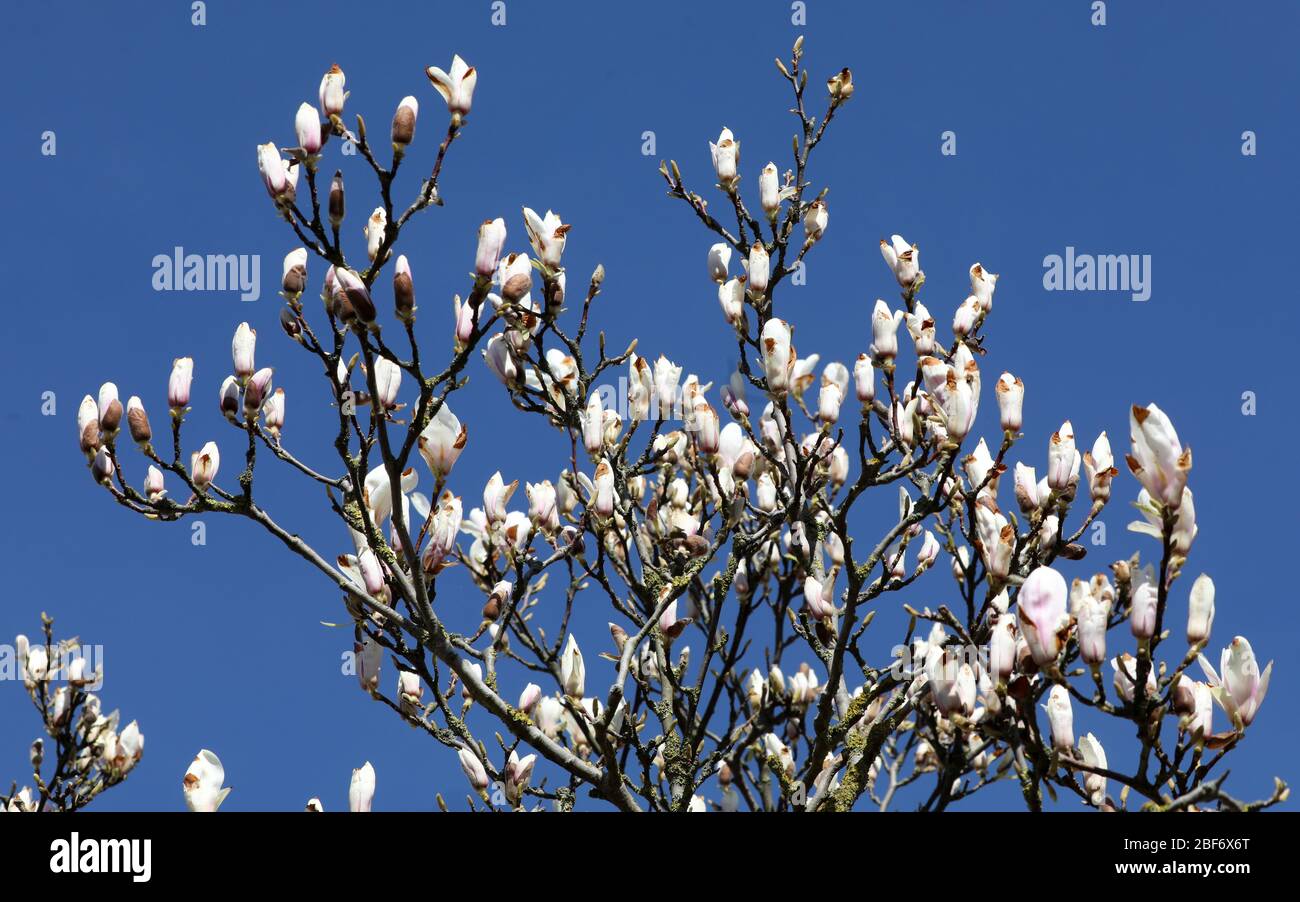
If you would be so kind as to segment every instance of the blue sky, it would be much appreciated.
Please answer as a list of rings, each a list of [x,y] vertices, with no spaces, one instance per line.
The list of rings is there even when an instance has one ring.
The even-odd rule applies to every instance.
[[[814,78],[851,66],[858,90],[816,155],[812,181],[829,186],[830,230],[810,259],[806,286],[783,286],[776,307],[795,324],[799,351],[850,362],[868,346],[870,304],[897,294],[876,242],[895,231],[921,246],[925,300],[945,331],[976,259],[1000,274],[984,373],[1010,369],[1026,381],[1025,438],[1012,457],[1043,468],[1047,438],[1068,416],[1083,444],[1105,428],[1120,453],[1130,403],[1158,402],[1192,448],[1199,535],[1170,616],[1181,624],[1192,576],[1208,571],[1219,589],[1214,649],[1243,633],[1263,662],[1277,658],[1271,695],[1234,759],[1230,791],[1267,796],[1273,774],[1294,778],[1298,617],[1291,594],[1296,489],[1285,462],[1300,435],[1292,414],[1290,340],[1298,328],[1293,279],[1298,6],[1247,2],[1222,12],[1175,2],[1110,3],[1105,27],[1090,26],[1088,2],[810,3],[806,28],[792,26],[788,2],[630,4],[507,2],[507,25],[494,28],[489,3],[320,3],[208,3],[206,26],[191,26],[188,4],[13,3],[5,16],[10,96],[3,158],[10,232],[0,267],[12,312],[5,365],[8,585],[0,611],[0,637],[37,633],[40,612],[105,651],[105,702],[143,725],[146,756],[127,784],[100,800],[102,809],[181,809],[181,775],[199,747],[213,748],[226,765],[230,810],[299,808],[312,795],[343,809],[351,769],[370,759],[378,771],[377,809],[425,809],[466,792],[453,754],[403,725],[338,672],[351,632],[320,625],[341,617],[338,592],[247,522],[208,516],[206,547],[192,547],[187,528],[144,522],[95,490],[75,444],[77,401],[110,378],[164,423],[166,378],[174,356],[193,355],[197,373],[186,450],[214,438],[234,455],[237,439],[214,403],[235,324],[246,319],[260,332],[259,357],[289,394],[286,444],[310,461],[326,464],[329,411],[310,407],[321,391],[316,366],[278,332],[278,262],[297,242],[273,213],[254,167],[257,142],[293,143],[293,116],[332,61],[346,69],[349,104],[381,135],[404,94],[421,100],[421,120],[396,194],[412,197],[444,125],[444,110],[421,71],[460,53],[481,72],[472,115],[443,172],[444,207],[420,215],[401,240],[414,270],[426,355],[449,347],[452,293],[466,291],[477,223],[504,215],[514,249],[525,243],[520,207],[555,208],[572,227],[564,260],[576,285],[601,261],[609,274],[595,316],[615,349],[637,336],[644,355],[666,354],[703,379],[725,379],[735,354],[703,264],[710,237],[663,189],[657,162],[674,157],[698,191],[713,190],[707,142],[726,124],[742,139],[743,186],[751,192],[768,158],[785,168],[792,131],[786,85],[771,65],[802,31]],[[563,459],[561,439],[515,412],[479,360],[454,407],[471,428],[471,444],[452,479],[469,506],[494,468],[521,480],[555,479]],[[245,304],[232,292],[153,292],[151,260],[179,245],[192,254],[262,254],[262,299]],[[1136,304],[1124,293],[1043,291],[1043,259],[1070,246],[1082,253],[1150,254],[1153,296]],[[272,514],[328,554],[349,550],[318,492],[264,460],[257,491]],[[0,684],[0,781],[22,780],[36,720],[17,684]],[[1109,543],[1068,573],[1082,575],[1156,543],[1124,532],[1137,484],[1125,474],[1105,515]],[[347,160],[351,254],[363,252],[360,225],[374,201],[361,159]],[[482,599],[454,583],[439,594],[440,613],[457,629],[473,629]],[[904,596],[915,605],[947,602],[953,585],[938,571]],[[593,597],[579,640],[603,648],[605,611]],[[873,641],[887,654],[897,614],[884,612]],[[978,806],[1016,806],[1010,788],[980,796]],[[988,391],[978,427],[997,429]],[[957,155],[940,154],[942,132],[956,132]],[[1257,133],[1258,154],[1241,154],[1243,131]],[[55,392],[57,415],[42,416],[42,393]],[[45,131],[56,132],[57,155],[41,155]],[[1245,391],[1257,394],[1257,415],[1241,415]],[[643,132],[654,131],[655,154],[642,155]],[[1078,710],[1077,731],[1100,727]],[[309,263],[313,290],[324,267]]]

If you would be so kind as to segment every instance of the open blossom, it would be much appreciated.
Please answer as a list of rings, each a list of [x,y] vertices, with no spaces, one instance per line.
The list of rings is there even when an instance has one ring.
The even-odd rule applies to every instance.
[[[880,242],[881,253],[902,288],[910,288],[919,274],[919,251],[914,245],[910,245],[900,235],[894,234],[888,243],[882,238]]]
[[[977,299],[980,308],[985,314],[991,310],[995,286],[999,276],[984,269],[981,264],[977,262],[971,266],[969,271],[972,296]]]
[[[725,189],[734,185],[738,178],[738,168],[740,148],[739,141],[735,139],[731,131],[724,127],[720,133],[717,144],[710,142],[710,149],[713,165],[719,182]]]
[[[483,497],[485,514],[489,523],[494,524],[504,522],[507,516],[506,505],[518,485],[518,479],[506,486],[501,473],[498,469],[489,479],[485,487]]]
[[[372,262],[376,260],[385,237],[385,233],[387,226],[387,215],[383,207],[376,207],[363,229],[367,245],[367,256]]]
[[[458,55],[454,55],[449,72],[444,72],[441,68],[434,66],[427,67],[425,72],[434,88],[445,100],[454,122],[458,122],[471,111],[473,95],[477,80],[477,70],[470,66]]]
[[[1069,623],[1066,608],[1068,588],[1062,575],[1050,567],[1043,566],[1031,571],[1020,588],[1017,598],[1020,626],[1034,660],[1040,667],[1053,663],[1061,650],[1064,629]]]
[[[1181,502],[1178,506],[1171,533],[1173,549],[1177,554],[1183,555],[1187,554],[1198,532],[1196,521],[1193,494],[1190,488],[1184,487]],[[1139,492],[1138,497],[1134,505],[1144,518],[1142,521],[1134,521],[1128,524],[1128,530],[1147,535],[1162,541],[1164,529],[1162,513],[1144,487]]]
[[[1154,404],[1144,408],[1135,405],[1131,408],[1130,421],[1132,453],[1126,457],[1129,468],[1153,499],[1170,508],[1176,509],[1181,503],[1192,461],[1191,450],[1182,446],[1168,416]]]
[[[438,411],[421,433],[418,441],[419,451],[435,478],[442,478],[448,476],[467,443],[467,429],[455,416],[444,400],[439,407]]]
[[[1104,770],[1108,769],[1105,751],[1101,744],[1092,733],[1087,733],[1078,740],[1079,758],[1089,767]],[[1085,771],[1085,789],[1089,796],[1089,801],[1095,806],[1101,806],[1106,800],[1107,778],[1098,774]]]
[[[1109,499],[1112,479],[1119,471],[1115,468],[1111,448],[1104,430],[1094,443],[1092,449],[1082,455],[1083,468],[1089,484],[1090,496],[1094,502],[1104,502]]]
[[[193,453],[191,459],[191,477],[195,486],[201,491],[207,487],[215,479],[219,466],[220,459],[219,450],[215,442],[208,441],[199,451]]]
[[[566,236],[571,227],[563,223],[558,215],[548,209],[545,217],[541,217],[530,208],[524,207],[524,215],[526,228],[533,250],[541,261],[551,268],[558,267],[565,247]]]
[[[1228,647],[1223,649],[1218,673],[1203,655],[1198,656],[1199,663],[1205,673],[1214,698],[1240,729],[1251,724],[1266,696],[1271,675],[1272,661],[1261,672],[1251,645],[1243,636],[1236,636]]]
[[[224,777],[224,769],[219,758],[211,751],[203,749],[198,754],[185,773],[183,784],[183,790],[187,808],[192,812],[216,812],[231,790],[231,787],[223,787]]]

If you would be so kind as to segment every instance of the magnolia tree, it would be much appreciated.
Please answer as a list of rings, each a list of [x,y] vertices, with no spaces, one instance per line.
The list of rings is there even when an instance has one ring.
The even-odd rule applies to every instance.
[[[167,388],[170,435],[156,436],[140,397],[122,403],[113,383],[81,402],[79,438],[95,480],[123,507],[156,521],[222,513],[251,519],[337,586],[353,626],[361,688],[458,757],[476,800],[494,808],[572,807],[583,796],[622,810],[841,810],[889,806],[900,788],[918,782],[921,808],[939,811],[997,781],[1014,780],[1030,810],[1064,794],[1095,808],[1262,808],[1286,797],[1283,783],[1261,802],[1240,802],[1224,792],[1221,763],[1256,718],[1270,679],[1244,636],[1230,639],[1216,667],[1205,659],[1215,602],[1210,577],[1182,580],[1196,532],[1188,450],[1158,406],[1132,407],[1125,483],[1104,433],[1082,454],[1067,421],[1044,448],[1019,448],[1024,383],[1008,372],[990,380],[1001,429],[988,441],[971,433],[986,381],[981,366],[998,276],[976,263],[946,342],[924,302],[918,249],[897,235],[879,246],[902,300],[875,303],[868,347],[850,365],[797,355],[777,290],[815,248],[829,225],[825,190],[811,180],[812,156],[855,91],[848,68],[811,93],[800,40],[777,68],[790,87],[797,127],[791,163],[760,168],[757,197],[742,191],[740,141],[726,128],[710,147],[718,195],[712,208],[672,161],[660,168],[669,190],[713,236],[706,263],[722,308],[717,338],[738,348],[738,371],[716,393],[661,354],[653,362],[633,345],[614,355],[591,333],[605,271],[599,266],[578,291],[566,283],[566,225],[556,213],[522,209],[526,250],[501,217],[479,227],[472,278],[451,319],[417,317],[412,264],[395,249],[409,220],[440,201],[439,182],[450,147],[464,134],[478,74],[461,59],[426,73],[451,115],[427,177],[406,207],[393,200],[395,179],[414,142],[419,102],[407,96],[395,111],[388,148],[375,146],[362,118],[345,123],[345,74],[334,66],[320,83],[319,108],[303,103],[295,119],[297,147],[259,146],[257,163],[275,211],[302,244],[284,258],[282,329],[325,377],[315,413],[332,418],[333,448],[296,448],[286,424],[286,395],[259,360],[255,330],[239,324],[218,402],[233,431],[221,443],[185,432],[194,362],[178,357]],[[498,381],[521,416],[542,417],[555,431],[558,478],[524,485],[507,462],[481,489],[458,480],[455,466],[476,431],[452,411],[473,369]],[[1079,539],[1113,496],[1134,490],[1154,565],[1132,557],[1069,583],[1058,566],[1085,556]],[[339,524],[337,546],[315,549],[265,507],[257,490],[269,456],[284,473],[322,485]],[[364,222],[366,260],[346,257],[340,235],[347,215],[343,172],[322,176],[326,152],[348,141],[376,180],[379,204]],[[905,635],[879,636],[870,629],[876,609],[919,580],[952,599],[934,609],[909,606]],[[215,810],[225,793],[219,759],[203,750],[184,780],[190,808]],[[899,503],[893,525],[863,536],[855,510],[869,490]],[[1118,722],[1137,736],[1121,751],[1074,727],[1074,711]],[[439,604],[439,584],[454,564],[477,585],[483,603],[468,605],[460,586]],[[611,621],[603,647],[580,649],[572,627],[588,615]],[[350,807],[369,810],[376,776],[368,762],[353,774]],[[122,424],[148,465],[138,488],[119,435]],[[321,258],[320,305],[309,298],[309,258]],[[626,405],[612,403],[608,385],[626,378]]]
[[[102,670],[83,651],[77,639],[54,640],[52,618],[42,615],[43,637],[34,644],[24,635],[18,635],[14,644],[13,673],[6,678],[20,678],[54,747],[48,750],[44,736],[36,738],[30,746],[31,785],[10,784],[7,795],[0,793],[0,812],[74,811],[84,807],[104,791],[122,782],[142,757],[145,739],[136,720],[120,728],[119,712],[103,713],[101,700],[95,692],[102,684]]]

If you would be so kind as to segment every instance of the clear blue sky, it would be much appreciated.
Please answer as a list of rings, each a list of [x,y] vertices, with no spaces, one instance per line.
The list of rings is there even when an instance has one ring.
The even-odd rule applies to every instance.
[[[144,398],[157,427],[165,423],[165,385],[172,357],[193,355],[197,372],[186,449],[218,439],[231,479],[237,438],[215,407],[234,325],[247,318],[261,333],[258,356],[289,394],[286,444],[322,467],[330,458],[317,369],[277,328],[279,260],[296,242],[272,212],[254,165],[257,142],[293,143],[293,116],[332,61],[346,69],[349,104],[382,136],[401,96],[418,96],[422,117],[397,195],[412,197],[446,119],[421,69],[461,54],[481,72],[472,115],[443,172],[444,208],[422,214],[401,242],[414,270],[426,354],[449,345],[451,294],[465,291],[477,223],[502,214],[514,248],[524,247],[520,206],[557,209],[572,226],[565,258],[574,286],[600,261],[609,274],[597,314],[614,348],[639,335],[643,354],[666,353],[705,379],[723,379],[735,360],[703,260],[711,238],[663,190],[658,159],[674,157],[697,190],[713,190],[707,142],[726,124],[740,137],[746,190],[768,158],[785,168],[792,130],[785,84],[771,66],[802,30],[814,77],[850,65],[859,88],[817,156],[815,185],[829,184],[830,226],[802,287],[782,286],[777,308],[796,324],[798,350],[849,362],[869,344],[868,312],[876,296],[897,300],[876,241],[894,231],[921,245],[925,298],[945,333],[975,259],[1002,275],[991,320],[981,430],[997,429],[990,384],[1006,368],[1026,381],[1026,437],[1015,456],[1043,469],[1047,436],[1068,416],[1083,444],[1105,428],[1122,454],[1130,402],[1159,402],[1196,455],[1192,481],[1201,530],[1170,616],[1180,625],[1192,576],[1209,571],[1219,588],[1214,650],[1241,632],[1262,659],[1278,658],[1272,692],[1235,759],[1230,791],[1267,796],[1274,772],[1295,779],[1297,616],[1293,595],[1295,481],[1286,464],[1297,442],[1291,343],[1297,332],[1293,246],[1297,203],[1297,5],[1110,2],[1106,27],[1091,27],[1088,2],[809,3],[807,27],[794,27],[787,2],[625,4],[508,1],[508,25],[492,27],[489,2],[422,4],[316,2],[307,4],[208,3],[206,27],[192,27],[188,4],[11,3],[4,18],[8,105],[3,160],[8,247],[0,262],[10,312],[4,368],[7,580],[0,637],[36,633],[42,609],[65,631],[106,647],[106,704],[140,721],[148,742],[141,766],[100,808],[182,808],[181,775],[199,747],[215,749],[226,765],[230,810],[298,808],[312,795],[343,809],[351,769],[369,758],[378,770],[377,809],[431,809],[435,790],[460,800],[466,788],[453,754],[403,725],[338,672],[351,632],[319,624],[342,618],[337,591],[246,521],[207,517],[207,546],[193,547],[185,526],[151,524],[125,512],[92,485],[75,444],[76,404],[107,379]],[[521,481],[556,477],[562,442],[514,411],[479,360],[454,408],[471,426],[471,444],[452,480],[469,507],[497,466]],[[151,259],[180,245],[189,253],[262,254],[262,300],[242,304],[233,293],[153,292]],[[1043,291],[1043,256],[1078,251],[1152,255],[1153,297]],[[349,549],[318,493],[266,458],[257,490],[271,513],[330,555]],[[19,686],[0,683],[0,780],[23,779],[36,721]],[[1068,573],[1087,574],[1154,541],[1124,533],[1137,483],[1124,474],[1105,516],[1110,542]],[[370,185],[362,160],[350,158],[347,238],[358,256]],[[592,597],[580,635],[597,685],[604,685],[605,608]],[[448,586],[438,607],[454,628],[473,629],[482,599]],[[915,605],[949,602],[953,584],[936,571],[906,595]],[[882,655],[894,641],[892,612],[871,632]],[[979,797],[982,805],[1017,805],[1011,789]],[[1258,133],[1258,155],[1241,155],[1242,131]],[[1257,392],[1258,415],[1241,415],[1242,392]],[[957,156],[940,155],[943,131],[956,132]],[[57,133],[57,156],[40,154],[45,130]],[[57,393],[57,416],[40,414],[45,391]],[[1098,728],[1088,712],[1076,711],[1076,731]],[[656,154],[641,155],[644,131],[655,132]],[[1117,734],[1111,764],[1130,761]],[[310,262],[313,292],[324,268]]]

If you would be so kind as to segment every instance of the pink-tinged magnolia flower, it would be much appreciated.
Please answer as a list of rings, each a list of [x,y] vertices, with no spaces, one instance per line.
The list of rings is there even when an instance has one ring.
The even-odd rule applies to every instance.
[[[904,317],[903,311],[892,312],[883,300],[877,299],[872,316],[872,343],[870,349],[871,356],[877,363],[884,364],[893,360],[898,354],[897,330]]]
[[[536,484],[526,483],[525,487],[529,505],[529,515],[532,522],[537,529],[549,535],[560,526],[556,489],[548,479]]]
[[[917,556],[917,562],[918,570],[926,570],[934,563],[940,551],[941,546],[932,532],[926,529],[922,544]]]
[[[111,382],[106,382],[101,386],[96,407],[99,426],[101,434],[111,439],[116,435],[120,428],[120,423],[123,416],[123,408],[119,399],[116,385]]]
[[[1003,372],[995,386],[995,391],[999,409],[1001,426],[1004,431],[1017,432],[1021,429],[1023,423],[1022,414],[1024,391],[1024,386],[1022,381],[1008,372]]]
[[[978,397],[977,390],[968,377],[958,376],[957,372],[950,368],[947,374],[946,389],[943,396],[940,410],[944,426],[950,440],[959,444],[972,429],[978,408]]]
[[[727,322],[735,326],[742,326],[745,321],[744,304],[745,286],[741,278],[732,278],[719,285],[718,292],[719,302]]]
[[[778,169],[774,163],[770,162],[760,171],[759,184],[760,204],[768,219],[773,221],[778,213],[782,197],[782,192],[780,188]]]
[[[413,141],[419,108],[418,101],[415,97],[408,95],[401,100],[395,112],[391,127],[391,141],[396,152],[400,152]]]
[[[913,340],[916,354],[920,357],[931,355],[934,351],[935,345],[935,322],[925,305],[917,301],[914,312],[904,313],[904,318],[907,329]]]
[[[926,673],[936,707],[943,716],[948,717],[958,713],[968,718],[974,711],[977,687],[974,672],[969,663],[961,662],[939,645],[933,645],[928,649],[926,661]]]
[[[820,199],[816,199],[804,210],[803,223],[807,241],[814,242],[820,239],[825,232],[828,222],[828,211],[826,203]]]
[[[796,353],[791,341],[791,329],[785,321],[777,318],[770,318],[764,326],[761,334],[760,345],[762,350],[768,390],[777,395],[785,394],[791,388],[791,378],[796,362]]]
[[[709,146],[713,165],[720,184],[724,189],[730,189],[738,179],[738,168],[740,149],[739,141],[734,139],[733,133],[725,127],[721,130],[717,143],[710,142]]]
[[[447,491],[440,498],[438,507],[432,517],[428,543],[422,563],[426,573],[435,574],[441,570],[443,562],[454,549],[463,518],[463,506],[460,498]]]
[[[505,787],[507,800],[516,805],[528,787],[536,761],[536,754],[531,754],[521,757],[513,749],[509,756],[505,770]]]
[[[451,473],[452,469],[467,443],[467,427],[461,424],[444,399],[436,413],[421,433],[418,442],[419,451],[425,462],[436,479],[442,479]]]
[[[257,346],[257,331],[245,322],[240,322],[239,328],[235,330],[235,336],[230,343],[230,355],[234,362],[234,372],[239,381],[240,385],[251,376],[256,368],[253,362],[253,353]]]
[[[574,698],[580,699],[584,696],[585,682],[585,666],[583,657],[575,638],[570,633],[560,661],[561,683],[566,694]]]
[[[723,241],[712,245],[709,249],[707,259],[708,269],[710,277],[714,282],[721,284],[727,281],[729,264],[732,254],[732,247]]]
[[[156,502],[166,495],[163,472],[151,464],[148,469],[144,487],[145,494],[150,502]]]
[[[979,320],[981,313],[979,300],[972,295],[967,298],[958,308],[954,316],[952,327],[953,334],[958,337],[965,336],[973,332]]]
[[[382,667],[383,649],[369,634],[363,632],[360,642],[354,643],[354,656],[356,664],[356,671],[361,688],[369,693],[378,690],[380,673]]]
[[[1191,449],[1182,447],[1169,417],[1155,405],[1144,408],[1135,405],[1131,408],[1130,421],[1132,453],[1126,457],[1129,468],[1153,498],[1169,508],[1176,509],[1181,503],[1192,461]]]
[[[489,524],[493,525],[504,522],[507,515],[506,505],[518,485],[518,479],[506,486],[501,473],[498,469],[489,479],[483,492],[484,512]]]
[[[1082,659],[1096,671],[1105,660],[1105,647],[1111,603],[1106,596],[1099,596],[1093,593],[1089,584],[1081,580],[1075,580],[1072,587],[1073,605],[1073,613],[1077,621],[1078,639]]]
[[[597,455],[601,452],[604,441],[604,411],[599,391],[592,391],[586,409],[582,415],[582,434],[584,446],[587,452],[592,455]]]
[[[348,305],[357,318],[366,323],[374,322],[376,316],[376,310],[367,287],[360,277],[350,269],[334,267],[334,277]],[[341,317],[346,322],[351,319],[346,306]]]
[[[384,239],[387,226],[387,215],[383,207],[376,207],[363,229],[367,244],[367,256],[373,263],[378,255]]]
[[[322,114],[327,118],[342,114],[345,102],[348,95],[345,91],[345,74],[337,64],[333,64],[323,77],[319,89],[319,103]]]
[[[531,244],[536,255],[543,263],[552,268],[558,267],[565,247],[567,233],[572,226],[563,224],[558,214],[548,210],[545,217],[541,217],[530,208],[524,207],[523,212],[526,229]]]
[[[919,267],[919,251],[915,245],[909,245],[900,235],[894,234],[889,243],[881,238],[880,245],[883,258],[894,274],[901,287],[908,288],[912,286],[920,272]]]
[[[673,600],[664,610],[658,619],[658,626],[666,641],[670,643],[677,638],[692,621],[690,617],[678,618],[678,600]]]
[[[306,154],[313,155],[319,153],[322,146],[322,135],[321,124],[316,109],[305,102],[300,105],[295,118],[295,129],[299,146]]]
[[[761,240],[756,239],[751,246],[746,265],[747,275],[747,286],[751,296],[757,298],[763,296],[769,286],[770,278],[770,259],[768,251]]]
[[[977,262],[971,266],[969,271],[972,296],[977,299],[981,311],[986,313],[991,310],[994,291],[996,282],[999,276],[986,270]]]
[[[697,396],[693,411],[693,433],[699,452],[706,455],[718,453],[720,444],[720,421],[717,413],[714,408],[705,401],[702,396]]]
[[[375,360],[374,369],[375,381],[377,393],[375,399],[376,403],[384,410],[393,410],[396,406],[396,400],[402,379],[402,368],[397,364],[385,357],[380,357]]]
[[[614,475],[608,461],[602,460],[597,467],[592,484],[593,488],[592,507],[596,515],[601,518],[607,518],[613,515],[617,500],[615,490],[616,489]]]
[[[353,770],[348,792],[349,806],[349,812],[371,812],[376,787],[376,773],[370,762],[366,761],[361,768]]]
[[[490,278],[497,272],[507,233],[506,225],[503,218],[498,218],[484,221],[479,227],[475,261],[475,272],[479,278]]]
[[[1092,733],[1087,733],[1077,741],[1080,760],[1090,767],[1104,770],[1108,769],[1104,748]],[[1107,778],[1095,773],[1085,771],[1085,789],[1093,806],[1101,806],[1106,801]]]
[[[873,401],[875,396],[874,371],[870,357],[866,354],[860,354],[854,365],[853,372],[856,398],[865,405]]]
[[[372,549],[365,547],[359,550],[357,557],[357,565],[365,591],[373,596],[381,596],[385,588],[385,581],[382,565]]]
[[[1064,491],[1069,487],[1073,476],[1077,471],[1078,459],[1072,426],[1068,420],[1050,438],[1048,453],[1048,468],[1047,481],[1050,488],[1057,491]]]
[[[399,671],[397,689],[397,696],[403,708],[409,710],[417,708],[423,695],[424,687],[418,674],[410,671]]]
[[[1134,702],[1138,665],[1137,658],[1126,652],[1111,660],[1111,665],[1115,672],[1113,682],[1113,687],[1122,700],[1129,703]],[[1151,698],[1157,690],[1157,681],[1153,667],[1148,672],[1146,684],[1146,697]]]
[[[462,117],[469,114],[472,104],[472,99],[477,80],[477,70],[470,66],[458,55],[454,55],[449,73],[435,66],[427,67],[425,71],[431,83],[446,102],[454,123],[459,123]]]
[[[519,384],[519,371],[508,340],[503,334],[498,334],[491,337],[482,352],[485,363],[502,384],[509,388],[517,388]],[[467,304],[462,310],[469,309]]]
[[[270,393],[272,389],[273,370],[269,367],[260,369],[249,378],[244,395],[244,409],[247,416],[255,416]]]
[[[1069,621],[1066,606],[1068,591],[1064,578],[1055,569],[1043,566],[1032,571],[1021,586],[1017,598],[1018,615],[1022,634],[1027,642],[1034,661],[1040,667],[1053,663],[1059,654]]]
[[[1091,450],[1082,455],[1083,467],[1089,484],[1091,500],[1102,503],[1110,499],[1111,481],[1118,471],[1113,465],[1114,461],[1110,445],[1104,430],[1096,440]]]
[[[1177,554],[1186,555],[1198,532],[1196,523],[1193,493],[1190,488],[1184,487],[1181,502],[1178,506],[1173,525],[1171,537],[1173,549]],[[1128,526],[1129,531],[1147,535],[1162,541],[1164,528],[1161,510],[1146,489],[1139,490],[1138,498],[1134,505],[1143,516],[1145,520],[1131,522]]]
[[[1158,605],[1158,590],[1152,582],[1144,582],[1133,591],[1130,612],[1130,628],[1136,638],[1143,641],[1150,640],[1155,631]]]
[[[531,682],[526,685],[519,698],[518,704],[518,708],[526,713],[531,713],[541,698],[541,688],[536,684]]]
[[[183,412],[190,400],[190,394],[193,372],[193,359],[188,357],[174,359],[168,385],[168,400],[170,409],[176,414]]]
[[[1048,695],[1048,700],[1044,707],[1048,716],[1053,745],[1056,750],[1064,752],[1072,750],[1074,744],[1073,729],[1073,713],[1068,690],[1062,685],[1058,684],[1053,686]]]
[[[811,617],[818,621],[824,621],[835,616],[837,612],[832,599],[827,597],[828,591],[833,592],[833,585],[829,582],[825,585],[814,576],[807,576],[804,585],[804,592],[805,604]]]
[[[525,552],[531,542],[532,534],[532,524],[527,514],[520,511],[512,511],[507,514],[502,526],[502,534],[509,548],[517,555]]]
[[[187,808],[192,812],[216,812],[232,789],[224,786],[224,769],[217,755],[209,750],[202,749],[186,771],[183,783],[183,791]]]
[[[1230,645],[1222,651],[1218,674],[1203,654],[1198,656],[1198,660],[1206,676],[1214,698],[1232,720],[1236,729],[1240,730],[1251,724],[1265,698],[1271,675],[1272,661],[1261,673],[1254,653],[1249,642],[1243,636],[1235,636]]]
[[[83,398],[78,410],[77,424],[80,447],[88,462],[93,461],[101,445],[98,404],[93,396],[87,394]]]
[[[1000,683],[1005,683],[1012,673],[1017,659],[1014,620],[1001,615],[993,626],[989,642],[989,669],[992,676]]]
[[[210,441],[203,446],[201,450],[193,453],[191,460],[191,478],[196,488],[200,491],[205,490],[215,478],[218,471],[220,459],[218,447],[214,442]]]
[[[100,484],[107,485],[110,481],[116,469],[112,458],[109,454],[106,446],[100,446],[92,462],[91,468],[94,479]]]
[[[1200,645],[1206,642],[1210,635],[1215,612],[1215,588],[1212,580],[1207,574],[1201,574],[1194,582],[1190,592],[1189,603],[1189,614],[1187,630],[1187,640],[1190,646]]]

